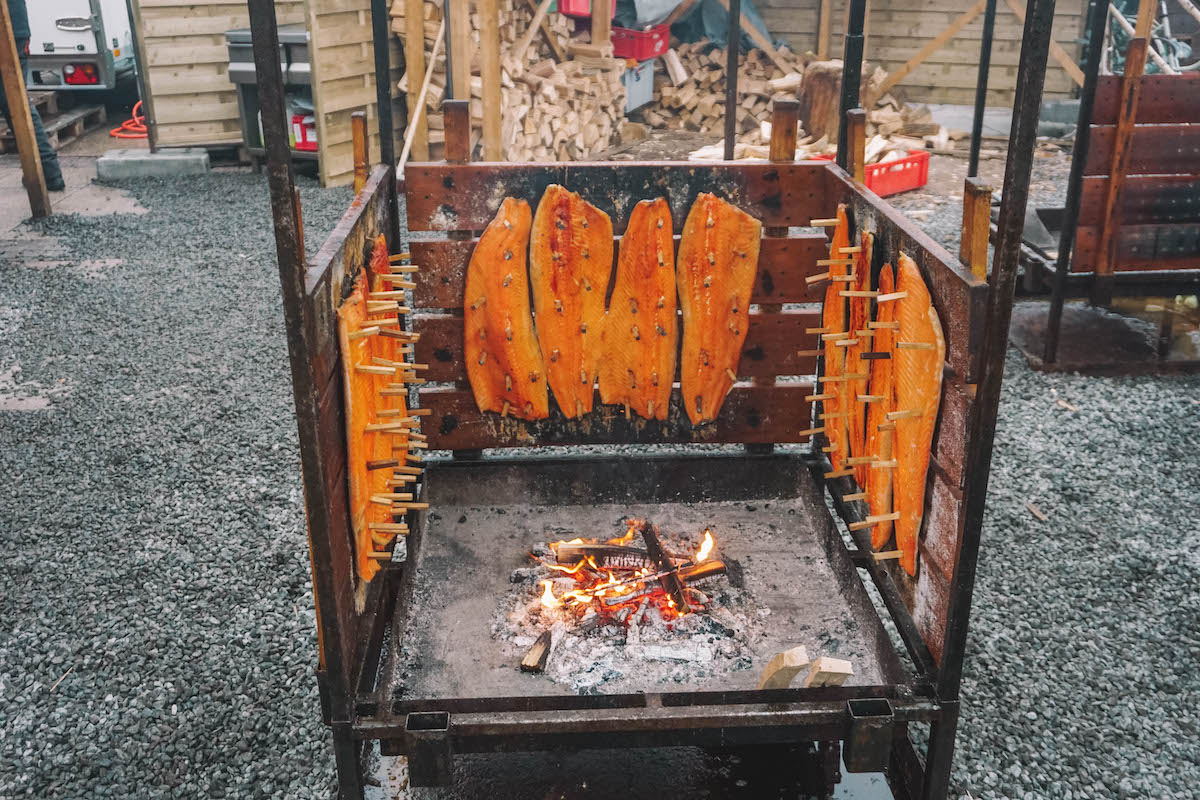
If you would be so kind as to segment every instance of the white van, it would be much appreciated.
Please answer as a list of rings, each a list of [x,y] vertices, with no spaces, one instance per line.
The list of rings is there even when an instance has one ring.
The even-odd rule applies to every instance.
[[[133,77],[135,64],[130,22],[126,0],[35,0],[27,4],[31,34],[26,78],[29,90],[47,89],[95,91],[115,89],[118,81]]]

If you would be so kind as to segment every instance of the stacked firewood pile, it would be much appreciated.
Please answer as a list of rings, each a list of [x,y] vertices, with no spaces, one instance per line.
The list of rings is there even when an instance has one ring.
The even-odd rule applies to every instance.
[[[559,13],[545,14],[538,30],[531,31],[537,6],[522,0],[500,0],[500,25],[503,158],[509,161],[583,160],[610,147],[619,132],[619,125],[624,119],[626,94],[620,78],[626,67],[625,61],[590,52],[586,32],[577,42],[572,36],[573,22]],[[431,156],[434,160],[443,156],[444,122],[441,107],[446,95],[445,46],[440,49],[425,102]],[[483,103],[479,40],[480,22],[478,13],[470,14],[472,38],[476,45],[472,66],[470,110],[473,148],[482,135]],[[426,64],[442,22],[441,2],[423,2]],[[403,40],[406,28],[404,0],[394,0],[391,10],[393,32]],[[399,88],[407,92],[410,80],[419,86],[424,78],[406,69]]]

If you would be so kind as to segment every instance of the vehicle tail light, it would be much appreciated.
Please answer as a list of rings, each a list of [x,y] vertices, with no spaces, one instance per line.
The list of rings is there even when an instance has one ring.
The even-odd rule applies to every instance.
[[[92,85],[98,83],[98,70],[95,64],[88,63],[81,64],[69,64],[64,67],[63,71],[65,83],[72,85]]]

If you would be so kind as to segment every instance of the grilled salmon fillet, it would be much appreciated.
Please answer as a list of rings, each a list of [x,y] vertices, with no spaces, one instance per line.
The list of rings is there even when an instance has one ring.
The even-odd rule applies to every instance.
[[[897,462],[893,498],[894,506],[899,515],[895,523],[896,543],[902,553],[901,564],[909,575],[915,574],[917,543],[923,516],[926,481],[932,441],[940,400],[945,344],[942,329],[928,290],[915,263],[901,252],[898,262],[896,290],[907,294],[895,302],[894,317],[899,324],[893,358],[896,411],[898,415],[904,412],[915,411],[917,415],[896,420],[895,454]],[[914,344],[925,349],[906,348],[904,344]]]
[[[762,225],[760,221],[712,194],[700,193],[691,207],[682,232],[676,271],[679,299],[683,320],[681,371],[681,389],[684,406],[693,426],[715,419],[734,380],[748,326],[750,296],[756,276]]]
[[[385,235],[380,233],[375,240],[368,264],[369,288],[373,291],[379,290],[382,286],[383,282],[380,276],[391,273],[389,254]]]
[[[834,396],[823,402],[825,437],[832,449],[829,455],[833,470],[840,470],[847,455],[847,427],[843,412],[849,407],[843,402],[848,392],[840,379],[844,374],[845,347],[836,346],[834,338],[824,338],[824,376],[827,380],[822,383],[821,393]],[[847,285],[844,281],[830,280],[827,284],[822,310],[822,328],[828,333],[824,336],[846,332],[848,323],[845,298],[840,295]],[[844,204],[839,204],[837,211],[837,221],[831,241],[830,259],[843,259],[842,248],[849,246],[848,220]],[[849,274],[847,265],[830,265],[829,273],[834,278]]]
[[[893,380],[894,332],[890,328],[893,322],[895,302],[884,302],[877,305],[872,341],[874,352],[887,353],[892,357],[870,361],[869,394],[882,398],[867,404],[866,427],[866,453],[875,461],[889,461],[893,458],[894,424],[889,424],[885,430],[878,429],[887,422],[886,415],[895,409]],[[871,516],[891,514],[892,510],[893,469],[883,468],[868,469],[865,487]],[[872,548],[880,551],[892,536],[892,521],[884,521],[871,528]],[[894,293],[893,271],[890,264],[885,264],[880,273],[877,290],[882,294]]]
[[[870,313],[871,299],[864,297],[849,297],[848,301],[849,317],[847,329],[854,343],[846,347],[845,370],[847,374],[868,375],[871,362],[862,358],[862,353],[872,351],[872,337],[867,329]],[[848,452],[854,457],[866,456],[866,413],[865,404],[856,398],[867,393],[868,379],[849,380],[844,384],[846,392]],[[870,285],[872,234],[865,232],[860,236],[860,252],[854,255],[854,279],[849,285],[854,291],[867,291]],[[854,468],[856,481],[861,488],[866,486],[869,466],[857,463]]]
[[[467,271],[464,305],[464,348],[468,378],[480,411],[510,413],[527,420],[542,419],[548,416],[548,393],[544,367],[530,311],[526,258],[531,222],[531,212],[526,202],[505,197],[498,212],[481,237],[472,254]]]
[[[678,335],[673,228],[669,205],[664,198],[640,201],[634,208],[619,248],[616,278],[603,335],[603,356],[599,366],[599,387],[603,403],[628,405],[644,418],[666,420],[675,370]]]
[[[592,410],[596,373],[601,351],[602,328],[605,318],[605,302],[613,261],[613,227],[608,215],[560,185],[551,184],[543,194],[533,221],[529,268],[538,338],[550,388],[564,416],[572,418]]]
[[[367,430],[367,426],[394,417],[381,417],[380,412],[386,409],[397,409],[396,421],[404,416],[404,398],[401,393],[386,397],[382,392],[395,379],[394,375],[376,374],[358,369],[366,365],[382,372],[376,359],[398,362],[402,360],[396,340],[379,336],[354,336],[365,326],[370,326],[366,306],[365,287],[368,276],[360,274],[353,290],[338,308],[338,331],[343,373],[350,503],[358,575],[369,582],[379,569],[378,563],[368,556],[375,549],[370,525],[374,523],[392,523],[394,514],[388,505],[371,502],[374,495],[390,492],[387,483],[392,471],[385,469],[370,470],[367,462],[394,459],[393,445],[405,443],[403,437],[391,432]]]

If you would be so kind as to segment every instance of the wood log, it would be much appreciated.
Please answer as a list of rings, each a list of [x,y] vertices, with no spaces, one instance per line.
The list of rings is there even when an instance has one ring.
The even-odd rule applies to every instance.
[[[544,671],[552,650],[552,633],[548,629],[540,635],[521,660],[520,667],[522,672],[540,673]]]
[[[805,646],[798,646],[777,654],[773,657],[764,671],[757,688],[761,690],[766,689],[784,689],[789,687],[791,682],[797,674],[811,664]]]
[[[805,682],[805,688],[812,688],[826,686],[842,686],[853,673],[853,669],[850,661],[823,656],[814,661]]]

